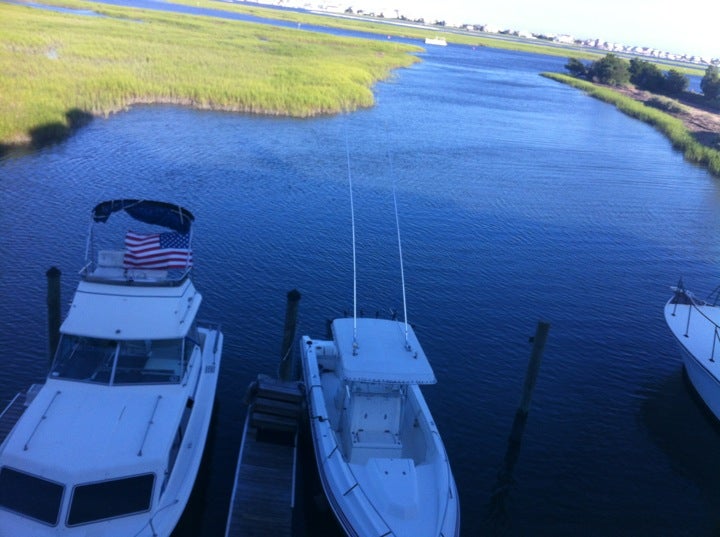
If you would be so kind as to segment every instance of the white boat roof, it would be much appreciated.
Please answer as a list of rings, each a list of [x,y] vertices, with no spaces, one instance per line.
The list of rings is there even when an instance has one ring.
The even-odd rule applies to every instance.
[[[105,386],[79,382],[49,379],[18,423],[3,451],[3,464],[63,483],[92,481],[117,476],[136,474],[164,467],[175,431],[187,392],[179,385]]]
[[[136,286],[84,281],[80,281],[67,316],[61,327],[61,332],[82,336],[118,340],[149,339],[172,339],[184,337],[193,321],[202,299],[188,278],[180,286]]]
[[[409,384],[435,384],[436,380],[431,366],[411,326],[398,321],[370,318],[343,318],[333,320],[332,329],[342,363],[343,377],[349,381],[380,382],[393,382]],[[357,325],[357,353],[353,354],[355,322]],[[407,342],[410,347],[406,347],[406,326],[407,328]]]

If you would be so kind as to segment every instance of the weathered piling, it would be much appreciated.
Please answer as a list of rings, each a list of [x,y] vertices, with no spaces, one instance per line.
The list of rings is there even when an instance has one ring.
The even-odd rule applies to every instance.
[[[61,271],[56,267],[52,267],[46,271],[47,283],[47,294],[48,322],[49,362],[52,362],[59,340],[60,321],[61,317],[60,306],[60,285]]]
[[[294,372],[292,367],[293,363],[291,356],[291,349],[295,337],[298,307],[301,295],[297,289],[293,289],[287,293],[287,299],[285,320],[283,340],[281,350],[281,360],[279,368],[279,379],[287,381],[293,380]]]
[[[550,326],[547,322],[539,321],[533,341],[533,347],[528,365],[520,404],[516,412],[508,442],[508,446],[502,466],[498,473],[497,479],[493,490],[485,523],[487,532],[493,535],[504,535],[509,533],[510,525],[509,510],[507,506],[510,489],[514,481],[513,475],[515,466],[519,456],[524,429],[526,424],[532,395],[539,371],[543,352]]]

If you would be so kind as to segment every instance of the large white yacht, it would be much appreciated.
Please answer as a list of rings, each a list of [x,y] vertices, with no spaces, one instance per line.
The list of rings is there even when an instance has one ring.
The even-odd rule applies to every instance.
[[[67,316],[61,326],[59,345],[46,382],[28,398],[27,407],[0,446],[0,537],[82,536],[133,537],[170,536],[188,501],[201,462],[212,413],[224,338],[218,326],[195,322],[202,298],[191,282],[191,227],[194,215],[182,207],[162,202],[123,199],[104,202],[94,207],[85,265]],[[121,232],[103,243],[99,236],[112,228]]]

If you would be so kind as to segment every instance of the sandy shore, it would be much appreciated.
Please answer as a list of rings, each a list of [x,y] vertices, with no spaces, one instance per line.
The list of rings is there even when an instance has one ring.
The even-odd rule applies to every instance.
[[[612,89],[643,103],[656,99],[674,104],[668,109],[662,109],[667,113],[681,120],[685,126],[698,142],[713,149],[720,150],[720,111],[715,110],[697,100],[688,98],[671,99],[631,87],[620,88],[614,87]]]

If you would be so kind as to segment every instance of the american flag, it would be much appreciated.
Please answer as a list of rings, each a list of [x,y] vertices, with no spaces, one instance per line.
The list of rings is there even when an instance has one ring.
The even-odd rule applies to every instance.
[[[189,247],[189,234],[182,234],[175,232],[148,234],[140,234],[132,231],[128,231],[125,238],[125,244],[126,250],[124,258],[124,264],[127,268],[166,269],[184,269],[192,266],[192,252]]]

